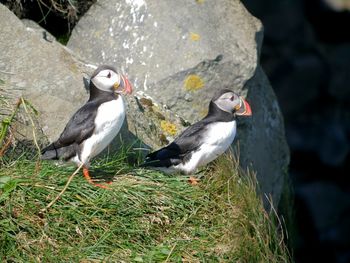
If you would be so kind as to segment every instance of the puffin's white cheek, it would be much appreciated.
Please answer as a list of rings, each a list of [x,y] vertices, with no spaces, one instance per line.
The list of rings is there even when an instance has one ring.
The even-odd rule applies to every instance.
[[[111,81],[114,83],[119,81],[119,79],[118,75],[114,74],[113,76],[112,74]]]
[[[96,78],[92,80],[92,81],[98,89],[102,90],[109,91],[112,86],[113,86],[111,79],[103,78]]]

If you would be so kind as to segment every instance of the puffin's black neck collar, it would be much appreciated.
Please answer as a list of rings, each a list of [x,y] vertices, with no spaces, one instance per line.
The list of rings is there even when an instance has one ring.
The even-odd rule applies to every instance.
[[[89,87],[90,92],[90,96],[89,101],[100,99],[104,101],[112,100],[113,99],[117,98],[118,95],[113,92],[109,92],[103,91],[99,89],[94,85],[92,81],[90,83],[90,89]]]
[[[205,119],[209,119],[213,121],[228,122],[235,120],[235,116],[234,113],[231,113],[224,111],[217,106],[212,100],[209,105],[209,110],[207,115],[205,118]]]

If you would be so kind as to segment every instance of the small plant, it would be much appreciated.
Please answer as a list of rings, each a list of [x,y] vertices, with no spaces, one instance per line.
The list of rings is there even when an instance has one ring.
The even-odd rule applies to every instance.
[[[31,103],[22,97],[20,97],[17,101],[11,112],[1,114],[4,116],[1,121],[0,132],[0,160],[8,149],[15,138],[15,129],[12,127],[14,123],[19,112],[21,106],[23,107],[27,117],[29,118],[33,129],[33,137],[35,145],[40,153],[40,148],[37,142],[36,138],[35,129],[35,125],[33,120],[31,114],[37,115],[38,113],[37,111]],[[0,95],[0,105],[8,102],[5,96]],[[31,112],[28,110],[31,109]]]
[[[77,22],[78,18],[77,3],[79,1],[73,0],[49,0],[51,1],[43,0],[36,0],[43,17],[42,19],[45,21],[45,18],[50,11],[54,12],[61,15],[62,16],[67,20],[68,24],[69,25],[73,25]],[[44,6],[48,11],[47,15],[44,13],[43,8]],[[70,27],[69,27],[69,31],[70,31]]]
[[[15,106],[13,111],[11,115],[7,117],[4,117],[1,122],[0,137],[0,158],[3,156],[10,144],[13,138],[13,133],[10,133],[10,127],[19,109],[20,103],[21,105],[21,100],[19,99]],[[7,136],[7,140],[5,142],[5,140]]]

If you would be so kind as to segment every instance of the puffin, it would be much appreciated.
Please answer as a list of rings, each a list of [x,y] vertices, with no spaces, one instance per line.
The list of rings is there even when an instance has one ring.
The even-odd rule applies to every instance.
[[[89,81],[89,100],[79,109],[75,113],[70,119],[58,139],[43,149],[41,154],[41,159],[46,160],[57,160],[70,161],[83,168],[83,174],[89,183],[102,188],[109,188],[104,185],[94,183],[90,176],[89,172],[90,160],[97,155],[108,146],[121,129],[126,113],[125,107],[122,94],[132,94],[132,87],[127,78],[123,75],[118,73],[114,67],[107,65],[101,65],[92,74]]]
[[[143,167],[149,167],[169,174],[174,173],[178,173],[191,174],[199,167],[207,164],[214,160],[228,149],[234,140],[236,133],[236,116],[242,116],[246,117],[252,115],[251,108],[247,101],[234,92],[228,89],[221,89],[216,92],[209,104],[208,114],[204,118],[185,129],[175,140],[165,147],[158,150],[147,155],[143,164],[140,165]]]

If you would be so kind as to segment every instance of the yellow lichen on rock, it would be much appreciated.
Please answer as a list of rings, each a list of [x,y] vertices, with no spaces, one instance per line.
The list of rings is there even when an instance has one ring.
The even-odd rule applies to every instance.
[[[191,32],[190,35],[191,40],[194,41],[199,41],[200,39],[200,35],[196,33]]]
[[[206,108],[207,109],[203,109],[199,112],[199,116],[201,117],[205,117],[208,113],[208,109]]]
[[[184,82],[184,85],[185,89],[191,91],[195,91],[200,89],[204,87],[204,82],[198,75],[192,74],[190,75],[188,75]]]
[[[166,133],[172,136],[174,136],[176,134],[177,130],[176,125],[172,123],[164,120],[162,120],[160,124],[162,130]]]

